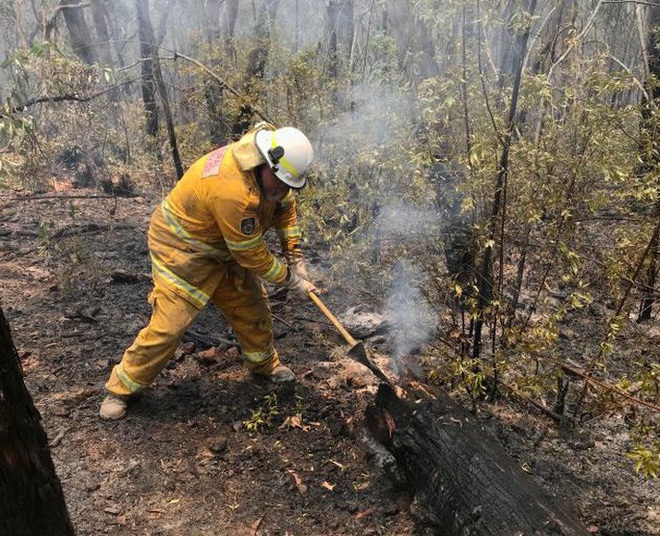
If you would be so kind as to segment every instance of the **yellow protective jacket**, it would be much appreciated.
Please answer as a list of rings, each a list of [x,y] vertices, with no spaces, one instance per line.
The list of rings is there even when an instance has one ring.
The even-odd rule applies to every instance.
[[[300,259],[300,230],[297,224],[295,196],[290,191],[281,202],[273,203],[263,199],[253,170],[265,161],[255,146],[256,127],[236,142],[205,155],[193,164],[153,214],[148,235],[154,282],[166,286],[198,308],[204,307],[231,263],[235,263],[274,284],[284,284],[288,277],[288,268],[269,251],[264,241],[263,233],[272,226],[276,228],[286,257],[290,263]]]

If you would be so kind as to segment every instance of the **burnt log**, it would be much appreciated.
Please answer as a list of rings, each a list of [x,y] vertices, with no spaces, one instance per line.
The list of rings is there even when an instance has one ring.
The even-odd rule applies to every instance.
[[[589,534],[577,515],[539,486],[476,421],[474,417],[465,413],[450,400],[439,397],[413,406],[398,397],[391,387],[381,383],[373,404],[366,409],[365,423],[373,438],[390,452],[396,461],[398,477],[404,479],[403,485],[415,494],[414,515],[435,534],[446,536],[500,536],[504,535],[547,536],[581,536]]]
[[[60,480],[56,474],[48,446],[46,433],[41,425],[40,416],[24,383],[19,358],[12,340],[8,324],[0,307],[0,534],[16,536],[73,536],[74,532],[66,507]]]

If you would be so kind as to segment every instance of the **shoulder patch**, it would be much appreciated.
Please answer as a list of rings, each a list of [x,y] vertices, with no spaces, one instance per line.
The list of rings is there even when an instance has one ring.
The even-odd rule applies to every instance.
[[[246,218],[242,219],[240,226],[241,232],[246,235],[250,235],[254,233],[256,228],[256,221],[254,217],[249,217],[251,218]]]
[[[218,149],[209,154],[209,155],[202,172],[202,179],[212,176],[217,175],[219,172],[222,161],[226,151],[227,147],[226,146]]]

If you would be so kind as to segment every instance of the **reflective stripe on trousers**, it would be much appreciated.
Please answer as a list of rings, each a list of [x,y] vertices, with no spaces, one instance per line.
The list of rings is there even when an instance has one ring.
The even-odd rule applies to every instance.
[[[150,385],[173,356],[185,332],[195,319],[200,310],[157,280],[148,300],[153,308],[150,323],[140,331],[134,342],[124,353],[121,363],[114,367],[106,386],[107,391],[117,395],[131,395]],[[269,304],[261,283],[254,275],[237,267],[227,267],[226,273],[210,300],[220,309],[231,325],[239,341],[246,366],[256,373],[267,374],[279,364],[278,354],[273,346],[272,328]]]

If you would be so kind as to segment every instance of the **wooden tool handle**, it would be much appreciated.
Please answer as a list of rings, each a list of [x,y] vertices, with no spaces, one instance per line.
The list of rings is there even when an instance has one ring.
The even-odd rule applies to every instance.
[[[322,302],[315,292],[310,292],[309,296],[315,303],[324,314],[328,318],[341,334],[349,345],[353,346],[357,344],[357,342],[348,332],[337,319]]]

